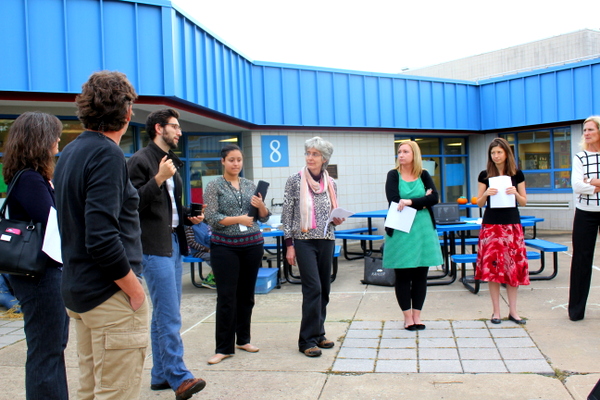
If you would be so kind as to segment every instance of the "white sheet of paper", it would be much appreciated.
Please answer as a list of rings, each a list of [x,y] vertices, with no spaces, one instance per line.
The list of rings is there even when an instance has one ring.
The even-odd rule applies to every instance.
[[[58,225],[57,216],[57,212],[54,207],[50,207],[48,219],[42,247],[42,251],[54,260],[62,264],[61,241]]]
[[[341,208],[338,207],[331,211],[329,218],[326,224],[325,223],[324,235],[326,234],[329,223],[333,221],[334,218],[339,218],[344,219],[354,214],[354,212],[349,211],[345,209]]]
[[[242,232],[246,232],[248,229],[248,227],[244,225],[240,224],[238,224],[239,226],[240,231]]]
[[[510,176],[499,176],[489,178],[489,183],[490,187],[498,189],[498,193],[496,195],[490,196],[490,208],[511,208],[516,206],[516,200],[514,194],[506,194],[506,189],[511,186],[512,186],[512,182]]]
[[[410,232],[417,210],[411,207],[406,206],[400,211],[397,210],[398,206],[398,203],[392,202],[388,211],[385,222],[385,227],[388,227],[405,232]]]

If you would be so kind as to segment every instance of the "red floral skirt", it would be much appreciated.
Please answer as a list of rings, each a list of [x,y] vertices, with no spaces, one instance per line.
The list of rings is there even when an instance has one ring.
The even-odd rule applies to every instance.
[[[479,237],[479,245],[475,278],[482,281],[495,282],[512,286],[527,285],[530,283],[529,279],[528,264],[522,226],[519,224],[482,224]]]

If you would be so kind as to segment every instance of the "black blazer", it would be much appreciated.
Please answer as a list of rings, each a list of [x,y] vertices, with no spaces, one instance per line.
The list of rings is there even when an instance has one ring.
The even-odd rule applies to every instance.
[[[439,195],[430,174],[424,169],[420,177],[424,185],[426,190],[432,189],[432,193],[422,197],[412,199],[412,207],[418,210],[425,208],[428,210],[434,227],[435,227],[435,220],[432,207],[439,202]],[[388,202],[388,208],[391,202],[399,202],[402,197],[399,190],[399,172],[397,169],[393,169],[388,172],[387,176],[385,189]],[[393,235],[393,228],[385,228],[386,232],[389,236]]]

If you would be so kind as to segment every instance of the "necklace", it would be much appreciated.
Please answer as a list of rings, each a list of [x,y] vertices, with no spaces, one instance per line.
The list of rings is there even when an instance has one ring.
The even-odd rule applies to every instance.
[[[243,210],[242,203],[242,198],[241,185],[239,176],[237,180],[239,188],[240,189],[236,189],[229,180],[227,180],[224,175],[223,178],[227,183],[229,188],[237,202],[240,208],[240,212],[241,214]]]

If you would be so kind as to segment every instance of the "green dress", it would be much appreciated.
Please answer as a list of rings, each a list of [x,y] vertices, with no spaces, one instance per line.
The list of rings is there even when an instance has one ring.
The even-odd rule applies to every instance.
[[[437,233],[433,225],[428,208],[417,211],[411,230],[408,233],[395,230],[392,237],[385,235],[385,244],[383,256],[383,268],[402,268],[429,267],[443,265],[443,260],[441,250]],[[421,179],[410,182],[403,181],[400,175],[399,182],[399,190],[401,194],[401,198],[408,199],[416,198],[425,196],[425,188]]]

